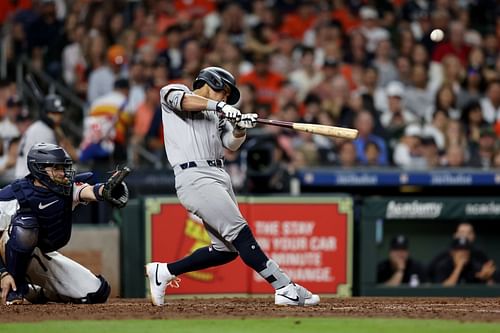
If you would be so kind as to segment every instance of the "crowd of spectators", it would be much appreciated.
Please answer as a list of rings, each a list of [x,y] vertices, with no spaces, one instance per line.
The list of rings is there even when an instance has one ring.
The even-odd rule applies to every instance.
[[[27,115],[18,110],[15,117],[9,114],[22,92],[16,85],[16,62],[26,55],[35,69],[43,71],[72,89],[88,105],[80,114],[84,131],[82,141],[75,143],[84,154],[81,163],[92,163],[95,159],[112,157],[127,160],[137,166],[145,164],[137,147],[141,147],[153,155],[165,159],[162,137],[159,89],[168,83],[191,83],[201,68],[211,65],[221,66],[235,75],[242,94],[238,107],[244,112],[257,112],[261,117],[358,128],[360,135],[358,139],[348,142],[268,126],[254,132],[274,135],[276,150],[271,159],[288,170],[321,165],[344,167],[367,166],[429,169],[443,167],[474,167],[486,169],[500,167],[500,11],[495,0],[474,1],[444,0],[353,1],[331,0],[243,0],[239,1],[193,0],[113,0],[20,0],[0,2],[0,22],[2,29],[3,75],[0,87],[0,117],[19,126],[18,132],[22,133]],[[88,148],[96,138],[110,142],[99,154]],[[429,34],[434,28],[444,31],[443,41],[432,41]],[[8,154],[10,138],[2,130],[3,155]],[[227,156],[236,166],[239,156]],[[96,128],[105,124],[113,129]]]

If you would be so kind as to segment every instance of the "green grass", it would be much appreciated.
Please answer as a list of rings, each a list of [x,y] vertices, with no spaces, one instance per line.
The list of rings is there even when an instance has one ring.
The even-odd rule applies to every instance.
[[[325,333],[329,332],[360,333],[380,332],[385,333],[407,333],[422,332],[426,333],[441,332],[459,333],[466,332],[476,333],[487,332],[500,332],[500,323],[478,323],[441,320],[420,320],[352,318],[280,318],[278,319],[241,319],[219,320],[191,320],[187,319],[179,320],[121,320],[99,321],[49,321],[33,323],[14,323],[0,324],[0,332],[39,333],[43,332],[52,333],[62,332],[67,333],[90,333],[107,332],[130,333],[154,333],[158,332],[181,333],[201,332],[206,333],[223,333],[232,332],[243,333],[247,332],[270,333],[294,332],[301,333]]]

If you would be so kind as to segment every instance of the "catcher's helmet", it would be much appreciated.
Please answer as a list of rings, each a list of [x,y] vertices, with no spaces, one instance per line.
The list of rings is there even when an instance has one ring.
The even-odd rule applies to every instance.
[[[230,86],[230,93],[227,99],[227,103],[233,105],[237,103],[240,97],[240,93],[236,85],[235,79],[232,74],[225,70],[219,67],[208,67],[203,69],[202,69],[193,83],[193,88],[196,89],[201,88],[206,82],[213,90],[223,90],[225,85]]]
[[[46,143],[37,143],[29,150],[27,158],[27,164],[31,175],[51,190],[57,193],[68,196],[71,195],[74,176],[75,172],[73,168],[73,161],[66,151],[58,145]],[[57,167],[55,166],[63,167],[64,171],[65,181],[59,182],[52,179],[45,169],[47,167]]]

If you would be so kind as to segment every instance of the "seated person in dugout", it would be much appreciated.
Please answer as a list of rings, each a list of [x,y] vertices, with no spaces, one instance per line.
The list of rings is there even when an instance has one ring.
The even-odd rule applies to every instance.
[[[409,284],[412,286],[416,286],[424,282],[427,280],[424,267],[420,262],[410,257],[409,247],[409,242],[407,237],[403,235],[397,235],[390,241],[389,258],[382,261],[378,264],[377,275],[377,282],[389,286],[398,286],[404,284]]]
[[[496,268],[496,266],[494,262],[487,254],[477,247],[475,230],[472,224],[468,222],[462,222],[457,225],[456,230],[454,234],[454,238],[458,238],[463,237],[467,238],[471,244],[471,256],[480,263],[482,264],[481,269],[477,274],[477,278],[483,281],[488,284],[500,283],[500,270]]]
[[[469,283],[482,284],[494,284],[493,277],[496,267],[492,264],[486,264],[481,256],[478,256],[476,251],[473,249],[471,241],[466,237],[461,236],[453,238],[449,249],[439,254],[433,259],[429,265],[429,278],[434,283],[439,283],[445,286],[452,286]]]

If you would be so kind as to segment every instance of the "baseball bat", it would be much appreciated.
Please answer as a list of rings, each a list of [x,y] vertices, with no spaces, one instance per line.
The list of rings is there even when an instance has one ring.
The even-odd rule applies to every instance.
[[[41,103],[44,99],[44,95],[43,97],[42,91],[40,87],[37,83],[32,75],[28,73],[29,74],[26,74],[25,78],[28,85],[31,90],[31,92],[35,98],[38,103]]]
[[[257,118],[257,123],[276,126],[283,127],[314,134],[318,134],[328,136],[339,138],[348,139],[352,140],[357,138],[358,134],[358,130],[356,129],[333,126],[292,122],[286,121]]]

